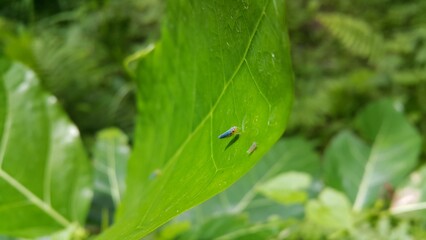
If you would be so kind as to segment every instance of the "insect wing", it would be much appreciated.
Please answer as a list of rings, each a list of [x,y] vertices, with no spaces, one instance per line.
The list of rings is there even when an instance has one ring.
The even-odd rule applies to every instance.
[[[231,128],[230,130],[228,130],[220,135],[219,136],[218,138],[220,139],[225,138],[231,136],[233,131],[232,130]]]
[[[247,151],[247,155],[248,153],[249,155],[253,153],[256,149],[257,148],[257,144],[258,143],[254,142],[253,143]]]

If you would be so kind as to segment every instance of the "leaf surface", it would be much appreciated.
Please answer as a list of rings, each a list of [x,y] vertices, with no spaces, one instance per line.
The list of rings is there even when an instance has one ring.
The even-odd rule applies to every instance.
[[[95,193],[104,194],[111,197],[114,205],[118,205],[120,202],[125,189],[125,178],[127,163],[130,152],[130,148],[128,145],[128,140],[126,135],[118,129],[111,128],[109,129],[104,129],[98,133],[94,149],[94,158],[93,162],[95,171],[94,176],[95,183],[94,186]]]
[[[79,136],[79,131],[69,120],[59,106],[56,99],[42,90],[34,73],[22,65],[18,64],[12,64],[1,73],[0,92],[0,140],[0,232],[12,236],[34,237],[48,234],[78,224],[83,225],[92,195],[91,188],[91,169]]]
[[[104,129],[97,133],[96,140],[93,150],[94,189],[94,196],[89,215],[90,215],[90,222],[96,222],[104,228],[107,228],[110,223],[113,219],[114,212],[121,200],[125,190],[125,179],[128,159],[130,155],[130,148],[128,144],[128,139],[126,135],[118,129],[114,128],[107,128],[109,129]]]
[[[311,176],[305,173],[295,172],[286,172],[288,173],[283,173],[259,186],[257,190],[267,197],[276,201],[283,204],[290,204],[301,203],[305,202],[308,198],[308,189],[312,182]]]
[[[370,104],[362,111],[358,115],[355,122],[357,128],[366,141],[347,131],[340,134],[333,139],[325,154],[325,178],[326,184],[346,193],[354,203],[354,209],[358,211],[371,204],[385,191],[385,185],[388,184],[395,186],[401,183],[404,178],[411,172],[417,163],[418,157],[421,147],[421,139],[418,133],[412,125],[405,119],[403,115],[395,110],[390,101],[385,100]]]
[[[126,193],[115,225],[102,235],[100,239],[139,239],[182,212],[206,200],[229,186],[249,170],[281,136],[286,126],[293,95],[293,82],[284,12],[284,2],[268,0],[236,1],[215,0],[211,1],[170,1],[167,10],[167,17],[164,22],[161,41],[149,56],[140,62],[137,73],[139,115],[135,139],[135,148],[129,163]],[[239,127],[240,134],[232,138],[218,139],[219,135],[233,126]],[[257,149],[250,156],[246,152],[253,142],[257,142]],[[149,176],[159,168],[162,173],[154,179]]]
[[[353,226],[354,222],[354,218],[351,207],[350,203],[346,196],[342,193],[330,188],[325,188],[320,194],[318,199],[312,200],[307,203],[306,208],[306,218],[310,221],[320,226],[325,229],[341,230],[345,229],[349,229]]]

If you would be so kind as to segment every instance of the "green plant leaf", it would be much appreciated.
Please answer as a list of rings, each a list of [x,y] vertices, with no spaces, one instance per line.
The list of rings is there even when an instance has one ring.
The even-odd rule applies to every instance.
[[[96,170],[94,175],[95,181],[94,190],[100,193],[103,193],[111,196],[115,205],[118,205],[125,189],[125,178],[127,163],[130,153],[130,148],[128,144],[128,140],[126,135],[118,129],[114,128],[101,130],[97,135],[94,151],[94,159],[93,163]]]
[[[327,148],[325,154],[325,160],[324,169],[325,171],[324,178],[326,185],[345,192],[351,201],[354,202],[358,192],[359,185],[362,179],[362,174],[364,173],[366,164],[370,153],[370,147],[353,133],[350,131],[346,130],[341,132],[336,136],[333,139],[331,143]]]
[[[286,172],[288,173],[283,173],[264,183],[257,188],[259,192],[260,192],[267,197],[276,201],[283,204],[290,204],[301,203],[305,202],[308,198],[308,189],[312,182],[312,179],[309,174],[297,172]]]
[[[102,212],[108,211],[109,216],[113,216],[114,209],[117,207],[121,200],[125,189],[125,180],[127,164],[130,154],[130,149],[127,136],[117,128],[108,128],[97,133],[96,140],[93,151],[94,181],[94,198],[90,214],[90,216],[97,217],[99,219],[90,219],[108,226],[109,222],[102,222],[99,216],[102,216]]]
[[[127,190],[115,225],[103,234],[99,239],[139,239],[180,213],[204,201],[228,187],[249,170],[269,149],[281,137],[286,125],[293,96],[293,80],[285,22],[283,1],[262,0],[242,1],[173,1],[169,3],[161,41],[149,56],[141,61],[137,73],[139,117],[135,138],[135,148],[129,163]],[[233,138],[218,139],[218,135],[233,126],[240,127],[240,134]],[[250,154],[246,152],[253,142],[257,142],[257,150]],[[157,169],[161,169],[162,175],[153,179],[149,177]]]
[[[337,191],[330,188],[325,188],[321,193],[318,200],[310,200],[306,206],[306,216],[308,220],[318,225],[327,229],[334,230],[340,230],[349,229],[353,226],[354,220],[350,202],[345,195]]]
[[[183,234],[188,232],[191,228],[191,223],[188,221],[180,221],[182,222],[177,222],[170,224],[167,225],[163,228],[162,229],[160,233],[156,235],[156,239],[161,240],[169,240],[178,239],[179,236]]]
[[[83,225],[92,195],[91,188],[91,169],[79,136],[78,130],[70,121],[58,105],[56,99],[42,90],[34,73],[22,65],[13,63],[7,71],[1,73],[0,92],[0,107],[2,113],[0,119],[0,134],[1,138],[0,153],[0,232],[12,236],[34,237],[48,234],[78,224]]]
[[[393,107],[391,102],[385,100],[370,104],[362,111],[358,115],[356,119],[356,126],[362,136],[371,143],[371,146],[351,133],[347,132],[343,132],[334,138],[326,151],[325,158],[325,176],[326,184],[346,193],[354,203],[354,209],[358,211],[374,202],[384,190],[384,184],[398,185],[413,169],[417,163],[418,157],[421,147],[421,138],[417,132],[404,117],[401,113],[396,111]]]

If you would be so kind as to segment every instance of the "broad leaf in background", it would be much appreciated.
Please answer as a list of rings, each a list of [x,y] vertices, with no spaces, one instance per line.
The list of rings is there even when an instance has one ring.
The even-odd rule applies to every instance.
[[[0,135],[1,139],[0,152],[0,207],[1,211],[0,224],[0,233],[12,236],[34,237],[48,234],[75,225],[83,226],[92,195],[91,186],[91,169],[79,136],[78,130],[69,120],[58,105],[56,99],[42,90],[34,73],[20,64],[11,64],[7,71],[1,72],[0,91]]]
[[[385,190],[384,184],[398,185],[416,165],[421,146],[421,138],[413,126],[404,118],[403,114],[397,111],[393,108],[392,103],[386,100],[370,104],[356,117],[356,127],[364,138],[371,142],[371,146],[350,132],[343,132],[334,138],[326,151],[325,158],[325,178],[326,184],[346,193],[354,203],[354,209],[358,211],[367,206],[372,204]]]
[[[95,180],[94,190],[111,196],[115,205],[118,205],[125,189],[125,177],[127,162],[130,152],[130,148],[128,144],[128,140],[126,135],[118,129],[112,128],[100,131],[97,135],[94,152],[94,160],[93,162],[95,170],[94,180]]]
[[[353,133],[350,131],[346,130],[341,132],[336,136],[334,137],[332,141],[326,149],[324,167],[325,171],[324,178],[326,185],[345,192],[351,201],[354,202],[358,191],[359,185],[361,181],[369,155],[370,149],[365,142],[360,139]]]
[[[128,144],[128,139],[126,135],[118,129],[114,128],[101,130],[97,135],[93,152],[94,178],[94,199],[90,215],[94,217],[103,215],[101,214],[108,209],[109,217],[113,217],[113,212],[120,202],[125,189],[125,179],[127,163],[130,153],[130,148]],[[100,223],[101,219],[92,219]]]
[[[141,61],[137,73],[139,117],[135,137],[135,148],[129,163],[126,193],[114,227],[102,234],[100,239],[139,239],[180,213],[204,201],[228,187],[251,168],[281,136],[286,126],[293,96],[293,80],[284,12],[284,2],[268,0],[234,1],[215,0],[211,1],[169,1],[161,41],[151,54]],[[233,126],[239,127],[241,135],[219,140],[218,135]],[[257,150],[250,155],[246,152],[253,142],[257,142]],[[161,169],[162,175],[153,179],[149,177],[156,169]]]
[[[257,188],[259,192],[260,192],[267,197],[276,201],[283,204],[290,204],[301,203],[305,202],[308,198],[308,189],[312,182],[311,176],[305,173],[295,172],[286,172],[288,173],[283,173],[264,183]]]
[[[306,216],[307,220],[312,222],[326,229],[335,230],[344,230],[351,229],[354,223],[354,219],[350,203],[346,196],[342,193],[330,188],[325,188],[320,194],[318,199],[309,201],[306,206]]]

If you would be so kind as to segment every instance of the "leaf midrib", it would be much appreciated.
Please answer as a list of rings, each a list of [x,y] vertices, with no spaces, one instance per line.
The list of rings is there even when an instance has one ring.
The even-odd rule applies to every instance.
[[[384,123],[382,122],[378,132],[374,139],[373,145],[372,146],[365,166],[365,170],[360,183],[354,203],[353,208],[354,211],[360,211],[365,203],[368,192],[368,191],[370,180],[369,178],[373,171],[377,160],[376,155],[378,140],[376,139],[379,139],[382,133],[384,127]]]

